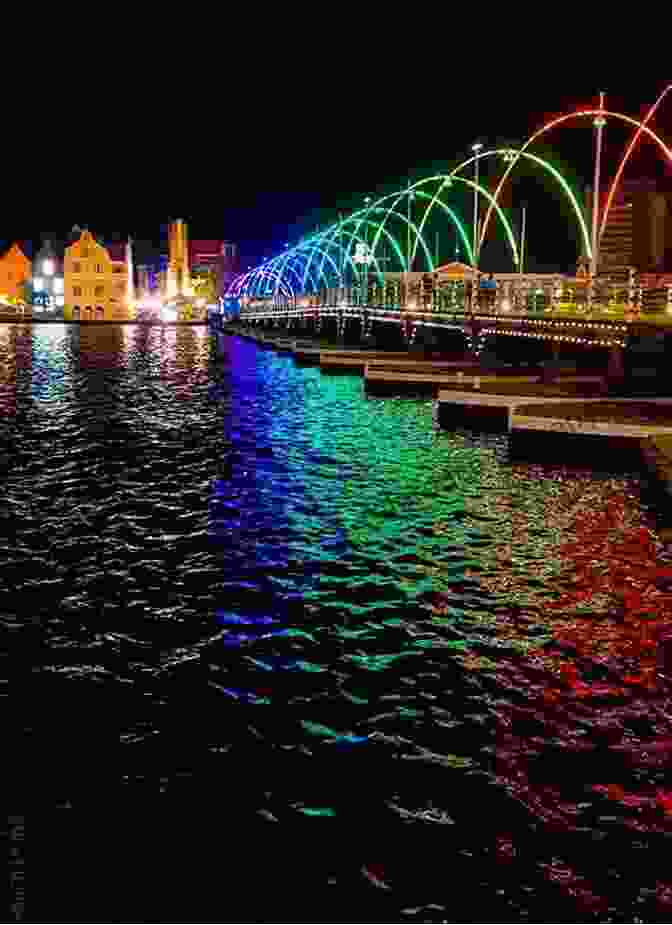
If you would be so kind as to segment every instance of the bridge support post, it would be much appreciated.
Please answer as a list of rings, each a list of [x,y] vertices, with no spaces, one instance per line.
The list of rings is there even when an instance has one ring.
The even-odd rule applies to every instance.
[[[616,346],[610,348],[608,361],[607,376],[607,381],[609,384],[621,382],[625,378],[625,374],[623,358],[623,348]]]
[[[337,342],[341,345],[343,345],[345,341],[345,333],[346,319],[343,311],[339,311],[337,317]]]
[[[542,382],[545,384],[551,384],[555,382],[557,377],[557,371],[560,364],[560,347],[557,341],[551,341],[551,358],[543,363],[542,370]]]

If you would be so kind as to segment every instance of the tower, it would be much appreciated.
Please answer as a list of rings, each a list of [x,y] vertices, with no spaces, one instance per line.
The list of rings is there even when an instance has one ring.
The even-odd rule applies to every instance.
[[[167,298],[184,297],[189,297],[193,295],[191,284],[187,228],[183,220],[179,219],[169,225],[169,257],[166,280],[166,294]]]
[[[132,238],[129,236],[126,246],[126,258],[127,280],[127,293],[126,291],[127,304],[130,309],[135,299],[133,268],[132,241]]]

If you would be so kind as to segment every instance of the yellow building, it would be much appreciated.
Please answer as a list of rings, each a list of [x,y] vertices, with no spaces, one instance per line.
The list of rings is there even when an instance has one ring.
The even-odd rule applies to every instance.
[[[24,254],[19,245],[15,243],[0,258],[0,300],[7,302],[24,301],[24,285],[32,276],[32,263]]]
[[[130,245],[113,245],[108,248],[97,242],[89,230],[83,230],[79,239],[65,249],[64,270],[64,320],[102,320],[119,321],[132,320],[134,316],[133,296],[131,276]]]

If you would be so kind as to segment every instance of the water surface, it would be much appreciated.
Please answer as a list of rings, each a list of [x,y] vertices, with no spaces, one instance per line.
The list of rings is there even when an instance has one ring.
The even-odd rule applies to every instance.
[[[669,818],[655,802],[668,783],[668,760],[629,762],[611,747],[625,742],[627,755],[672,731],[668,692],[609,694],[604,702],[548,702],[548,686],[565,662],[559,642],[582,649],[584,679],[602,681],[632,665],[611,641],[588,655],[571,634],[576,625],[610,627],[616,586],[589,570],[618,557],[629,542],[664,566],[668,555],[641,503],[635,474],[508,464],[506,438],[438,431],[432,401],[366,398],[359,376],[330,376],[236,338],[213,339],[199,327],[2,325],[0,374],[3,577],[0,611],[17,705],[12,724],[25,737],[14,785],[40,818],[52,819],[53,855],[63,854],[63,834],[83,825],[78,857],[92,852],[82,915],[91,921],[103,900],[125,920],[167,921],[182,907],[203,921],[543,921],[551,902],[555,921],[616,921],[654,921],[667,902],[661,851],[669,851]],[[71,913],[72,865],[54,879],[50,902]],[[630,812],[601,788],[616,781],[644,802]],[[285,824],[289,850],[270,850],[274,821]],[[251,834],[260,821],[271,828],[265,852]],[[592,737],[596,716],[612,729],[605,741]]]

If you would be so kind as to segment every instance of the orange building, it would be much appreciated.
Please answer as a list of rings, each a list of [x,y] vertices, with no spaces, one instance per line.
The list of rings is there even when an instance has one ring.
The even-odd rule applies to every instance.
[[[65,249],[64,270],[64,320],[97,320],[124,321],[133,319],[133,300],[129,281],[130,245],[126,245],[126,255],[117,247],[113,252],[98,242],[88,230],[83,230],[78,240]]]
[[[32,275],[32,264],[16,242],[0,258],[0,299],[6,301],[24,301],[24,284],[29,281]]]

